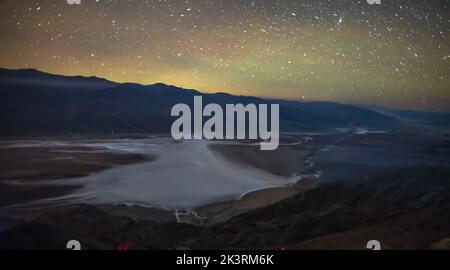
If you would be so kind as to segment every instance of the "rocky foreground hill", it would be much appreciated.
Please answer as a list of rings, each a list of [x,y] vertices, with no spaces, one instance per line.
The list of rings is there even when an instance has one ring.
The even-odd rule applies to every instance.
[[[368,240],[380,240],[383,249],[450,249],[450,170],[431,167],[416,167],[386,171],[356,182],[344,182],[325,184],[271,206],[251,211],[219,224],[203,227],[171,222],[166,223],[136,220],[123,216],[112,215],[93,206],[82,205],[61,210],[41,216],[33,222],[21,225],[0,235],[0,249],[64,249],[67,241],[73,239],[79,240],[82,244],[83,249],[115,249],[122,243],[128,243],[131,249],[303,249],[364,249]]]

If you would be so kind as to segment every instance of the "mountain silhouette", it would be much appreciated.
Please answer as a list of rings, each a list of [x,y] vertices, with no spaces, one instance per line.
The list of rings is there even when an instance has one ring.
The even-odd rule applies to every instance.
[[[342,127],[361,127],[383,129],[391,129],[403,124],[399,118],[355,105],[346,105],[330,102],[305,102],[256,98],[258,97],[237,96],[223,93],[207,94],[164,84],[144,85],[129,83],[117,83],[96,77],[66,76],[50,74],[31,69],[19,70],[0,69],[0,116],[1,122],[0,135],[39,135],[117,133],[169,133],[174,118],[170,116],[171,109],[175,104],[182,103],[193,105],[194,95],[202,95],[204,104],[213,103],[223,105],[233,103],[280,104],[280,131],[322,131]]]

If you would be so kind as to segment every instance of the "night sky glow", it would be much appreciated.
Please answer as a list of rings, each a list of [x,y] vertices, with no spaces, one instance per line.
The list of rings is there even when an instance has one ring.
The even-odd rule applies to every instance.
[[[69,5],[66,0],[0,0],[0,66],[7,68],[34,68],[48,72],[67,75],[97,76],[120,82],[135,82],[145,84],[161,82],[207,92],[226,92],[234,94],[304,100],[336,101],[345,103],[374,104],[385,106],[438,111],[450,111],[450,0],[382,0],[380,5],[369,5],[366,0],[355,1],[321,0],[85,0],[79,5]]]

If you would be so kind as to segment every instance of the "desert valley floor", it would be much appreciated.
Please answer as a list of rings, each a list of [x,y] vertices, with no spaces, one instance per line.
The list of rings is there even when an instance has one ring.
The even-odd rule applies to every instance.
[[[365,241],[376,236],[383,240],[386,248],[447,248],[450,235],[449,218],[421,224],[434,215],[449,216],[450,170],[450,137],[445,133],[403,134],[372,130],[338,130],[334,133],[286,133],[278,150],[261,152],[258,144],[242,141],[175,141],[165,136],[113,135],[101,138],[87,137],[3,139],[0,144],[0,160],[3,164],[0,171],[0,248],[64,248],[66,238],[80,238],[86,248],[112,249],[120,242],[130,242],[135,249],[171,249],[236,248],[273,249],[281,246],[292,249],[340,248],[363,249]],[[100,233],[96,228],[97,221],[106,226]]]

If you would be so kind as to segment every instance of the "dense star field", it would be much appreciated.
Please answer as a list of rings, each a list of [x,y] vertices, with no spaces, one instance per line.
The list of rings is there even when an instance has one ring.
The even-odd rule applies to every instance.
[[[69,5],[66,0],[1,0],[0,5],[0,66],[8,68],[36,68],[44,71],[67,75],[97,76],[120,82],[130,81],[146,84],[161,82],[208,92],[226,92],[235,94],[305,100],[319,100],[363,104],[371,104],[423,110],[448,111],[450,107],[450,0],[381,1],[381,5],[369,5],[366,0],[353,1],[323,0],[135,0],[81,0],[81,5]]]

